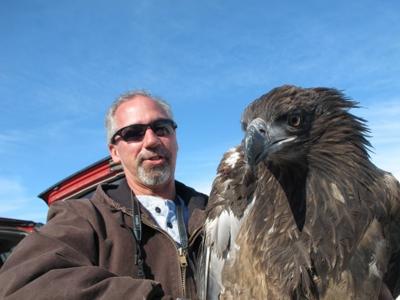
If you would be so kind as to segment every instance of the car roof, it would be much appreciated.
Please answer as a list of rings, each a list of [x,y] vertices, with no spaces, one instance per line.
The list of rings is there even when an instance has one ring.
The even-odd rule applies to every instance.
[[[2,233],[5,229],[7,231],[11,230],[16,231],[31,232],[35,229],[33,228],[38,228],[42,226],[43,224],[28,220],[15,219],[11,218],[6,218],[0,217],[0,230]]]
[[[12,227],[27,226],[35,226],[36,223],[32,221],[26,220],[14,219],[10,218],[6,218],[0,217],[0,226],[8,226]]]
[[[124,175],[121,165],[113,162],[110,156],[104,158],[61,180],[38,195],[38,197],[45,201],[49,205],[57,201],[73,198],[81,198],[87,196],[92,193],[98,184],[119,181]]]

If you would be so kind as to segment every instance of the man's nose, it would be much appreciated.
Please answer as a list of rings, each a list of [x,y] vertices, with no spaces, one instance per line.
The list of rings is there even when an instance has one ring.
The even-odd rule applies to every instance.
[[[144,147],[149,148],[153,147],[160,144],[160,140],[159,138],[150,127],[148,127],[143,138],[143,143]]]

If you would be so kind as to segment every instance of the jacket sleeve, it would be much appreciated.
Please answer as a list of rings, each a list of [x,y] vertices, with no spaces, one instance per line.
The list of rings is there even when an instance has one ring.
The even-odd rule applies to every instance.
[[[47,224],[38,231],[24,238],[12,253],[0,271],[0,299],[12,300],[17,299],[172,299],[164,294],[159,283],[145,279],[135,279],[129,276],[117,276],[106,269],[96,265],[97,258],[96,243],[97,236],[92,224],[66,202],[53,204],[49,211]]]

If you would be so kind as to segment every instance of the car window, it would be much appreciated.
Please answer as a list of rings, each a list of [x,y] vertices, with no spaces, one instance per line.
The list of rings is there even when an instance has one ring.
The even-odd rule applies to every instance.
[[[2,266],[14,248],[27,234],[26,232],[20,231],[12,228],[8,229],[6,228],[2,228],[4,229],[0,229],[0,267]]]

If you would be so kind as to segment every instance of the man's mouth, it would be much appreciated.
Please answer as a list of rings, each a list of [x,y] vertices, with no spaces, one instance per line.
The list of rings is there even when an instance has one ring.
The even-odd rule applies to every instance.
[[[144,157],[142,161],[147,164],[153,165],[157,165],[164,164],[166,161],[167,160],[165,156],[159,155],[151,155],[153,156]]]
[[[165,158],[164,157],[157,155],[155,156],[153,156],[146,159],[150,160],[157,160]]]
[[[168,163],[169,159],[170,156],[169,156],[168,152],[162,149],[156,149],[152,151],[143,151],[139,156],[139,165],[140,163],[146,165],[150,167],[157,167],[165,164]]]

